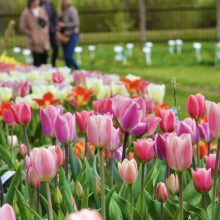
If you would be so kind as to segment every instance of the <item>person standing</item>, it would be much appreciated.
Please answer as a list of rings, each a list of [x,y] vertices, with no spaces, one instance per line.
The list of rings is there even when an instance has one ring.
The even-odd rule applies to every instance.
[[[42,65],[47,63],[48,54],[49,46],[49,26],[48,17],[45,11],[41,6],[40,8],[40,0],[28,0],[27,3],[27,7],[22,13],[20,21],[20,30],[27,36],[28,48],[32,51],[33,59],[33,65],[38,67]]]
[[[51,63],[54,68],[56,66],[56,62],[58,55],[58,44],[56,36],[57,17],[56,11],[55,11],[53,6],[50,0],[41,0],[41,6],[46,10],[49,20],[49,30],[50,44],[52,48],[53,52],[52,50]]]
[[[62,43],[61,41],[64,57],[65,62],[68,67],[73,68],[77,70],[79,69],[79,67],[73,57],[75,48],[79,40],[80,26],[80,22],[78,12],[76,8],[72,5],[71,0],[61,0],[61,15],[60,20],[58,23],[58,27],[62,35],[67,39],[65,43],[64,42]]]

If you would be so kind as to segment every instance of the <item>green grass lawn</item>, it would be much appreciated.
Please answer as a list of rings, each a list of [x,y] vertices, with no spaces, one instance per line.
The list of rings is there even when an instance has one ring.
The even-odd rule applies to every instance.
[[[182,116],[186,116],[185,105],[188,95],[190,94],[199,92],[204,94],[208,99],[219,102],[220,100],[220,65],[215,65],[215,43],[203,43],[202,54],[203,59],[202,63],[197,63],[195,57],[194,50],[192,47],[192,43],[187,43],[183,45],[183,51],[182,55],[178,55],[170,56],[168,52],[168,46],[165,44],[155,44],[152,50],[152,65],[148,66],[145,63],[145,57],[142,51],[141,46],[137,44],[135,45],[133,58],[129,59],[126,65],[114,62],[114,56],[113,45],[97,45],[95,63],[91,65],[89,57],[87,46],[83,46],[82,61],[81,69],[92,70],[97,70],[104,73],[117,73],[121,75],[125,75],[129,73],[135,74],[143,77],[147,80],[158,83],[165,83],[167,88],[166,95],[166,100],[171,106],[173,103],[173,95],[172,80],[174,76],[177,81],[177,104],[182,108]],[[63,60],[60,58],[58,62],[59,65],[64,65]],[[22,56],[17,57],[17,59],[22,62],[24,61]],[[7,50],[8,55],[12,55],[11,50]]]

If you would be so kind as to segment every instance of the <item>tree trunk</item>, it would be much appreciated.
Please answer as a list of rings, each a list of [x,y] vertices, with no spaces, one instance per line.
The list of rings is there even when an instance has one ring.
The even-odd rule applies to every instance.
[[[125,8],[127,11],[130,9],[130,0],[124,0]]]
[[[147,39],[145,38],[147,37],[146,34],[146,18],[145,9],[146,11],[145,4],[145,0],[138,0],[139,4],[139,14],[140,18],[139,16],[140,30],[140,39],[143,46],[144,44],[145,43]]]
[[[217,0],[216,12],[217,22],[217,39],[219,43],[220,41],[220,0]]]

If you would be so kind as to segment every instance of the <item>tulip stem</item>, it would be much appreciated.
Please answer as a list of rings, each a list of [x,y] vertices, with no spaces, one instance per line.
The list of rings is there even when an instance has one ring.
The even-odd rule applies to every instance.
[[[169,166],[167,162],[166,165],[166,175],[165,179],[169,177],[171,171]]]
[[[133,195],[132,184],[129,185],[130,191],[130,199],[131,209],[130,216],[130,220],[133,220]]]
[[[84,157],[85,159],[88,151],[88,139],[86,133],[85,136],[85,148],[84,153]]]
[[[193,169],[196,170],[196,166],[194,154],[193,152],[192,161]]]
[[[53,211],[52,207],[51,194],[50,189],[49,182],[46,182],[46,189],[47,193],[48,207],[49,216],[49,220],[53,220]]]
[[[69,158],[69,149],[68,145],[65,145],[65,174],[68,181],[68,172]]]
[[[29,156],[30,152],[30,147],[28,135],[27,131],[27,127],[25,126],[23,126],[24,136],[25,134],[25,140],[27,148],[27,153]]]
[[[3,184],[0,176],[0,205],[2,206],[3,205],[4,195],[4,191]]]
[[[52,145],[56,146],[56,138],[52,138]]]
[[[204,191],[202,194],[202,201],[203,209],[207,210],[206,209],[206,195]]]
[[[183,195],[182,197],[183,189],[183,184],[182,173],[180,172],[178,173],[179,181],[179,220],[183,220]]]
[[[144,189],[145,175],[145,163],[142,163],[142,168],[141,183],[141,203],[140,212],[142,216],[143,214],[143,210],[144,196]]]
[[[106,220],[105,205],[105,181],[104,177],[105,179],[104,174],[104,160],[102,152],[102,149],[99,149],[100,162],[101,166],[101,206],[102,216],[104,220]]]
[[[215,164],[214,173],[213,186],[213,190],[212,194],[213,192],[212,197],[213,195],[212,202],[212,217],[214,220],[214,214],[216,199],[216,192],[217,180],[218,168],[219,164],[219,160],[218,157],[219,159],[220,143],[220,139],[218,139],[218,143],[216,155]]]
[[[111,151],[110,165],[110,188],[114,187],[113,186],[113,173],[114,161],[113,154]]]
[[[125,159],[126,155],[126,149],[128,144],[129,138],[129,134],[126,130],[124,136],[123,148],[122,157],[122,161]]]
[[[161,201],[161,209],[160,216],[160,220],[163,220],[163,203]]]
[[[38,186],[36,190],[37,194],[37,213],[41,212],[40,211],[40,190]]]

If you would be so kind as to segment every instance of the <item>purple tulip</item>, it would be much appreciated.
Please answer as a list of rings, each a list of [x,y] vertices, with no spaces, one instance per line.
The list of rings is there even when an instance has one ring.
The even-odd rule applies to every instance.
[[[215,138],[212,136],[209,126],[208,122],[203,122],[202,124],[198,125],[199,135],[202,140],[208,143],[209,143],[213,142]]]
[[[40,117],[43,131],[45,135],[51,138],[55,138],[54,124],[54,120],[57,115],[63,115],[63,107],[61,106],[53,106],[51,105],[44,109],[42,107],[40,110]]]
[[[64,144],[69,144],[75,140],[76,138],[76,124],[75,115],[74,115],[69,112],[68,112],[63,115],[57,115],[54,121],[54,126],[56,139],[60,142]]]
[[[170,133],[164,133],[163,135],[159,134],[156,134],[155,137],[155,142],[154,149],[156,157],[161,160],[165,160],[166,158],[166,139],[169,134]]]
[[[177,136],[181,136],[183,134],[190,134],[192,139],[192,143],[195,144],[198,142],[199,138],[199,136],[196,122],[195,120],[190,118],[187,118],[177,124],[176,127],[176,132]]]

